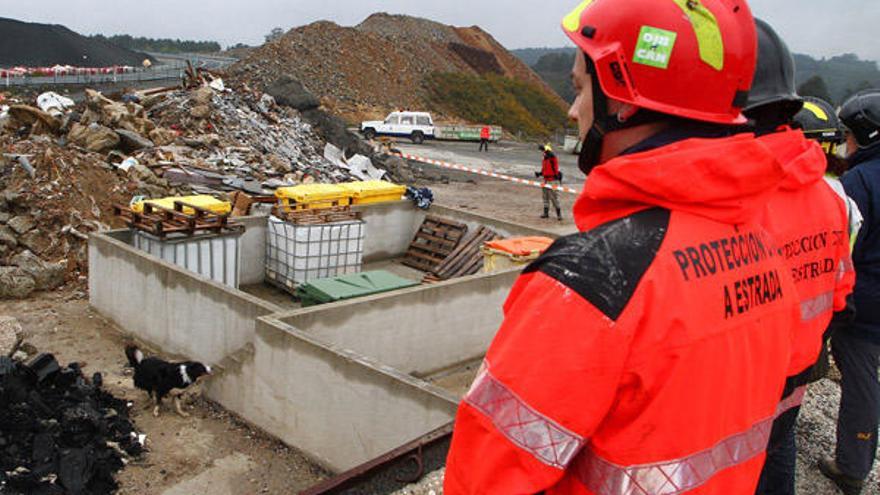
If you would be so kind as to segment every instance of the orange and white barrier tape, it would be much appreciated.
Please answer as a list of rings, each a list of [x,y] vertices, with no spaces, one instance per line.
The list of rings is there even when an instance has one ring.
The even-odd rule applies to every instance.
[[[445,168],[476,174],[530,186],[549,189],[572,194],[580,194],[581,191],[572,188],[519,178],[497,173],[483,169],[469,167],[464,165],[441,161],[404,153],[398,155],[405,159],[421,162]]]

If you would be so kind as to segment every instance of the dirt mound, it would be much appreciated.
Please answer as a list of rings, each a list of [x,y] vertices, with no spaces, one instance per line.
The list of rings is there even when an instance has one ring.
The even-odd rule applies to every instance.
[[[264,90],[285,75],[302,82],[308,90],[320,98],[328,98],[336,104],[352,111],[362,106],[375,107],[394,101],[403,106],[416,106],[419,100],[411,89],[418,86],[419,77],[424,68],[398,45],[381,36],[339,26],[334,23],[323,21],[293,30],[283,37],[267,44],[229,69],[233,77],[246,81]]]
[[[449,43],[460,42],[454,27],[442,24],[431,20],[403,15],[393,15],[385,13],[377,13],[370,16],[357,26],[358,31],[371,32],[393,40],[424,40],[444,44]]]
[[[355,27],[344,27],[324,21],[291,30],[284,36],[256,50],[228,70],[230,77],[241,80],[264,90],[286,75],[298,80],[330,110],[353,122],[366,118],[383,117],[389,111],[402,108],[430,110],[442,118],[461,120],[465,116],[445,113],[449,107],[436,104],[430,75],[453,73],[479,77],[489,74],[511,79],[532,86],[552,103],[564,109],[564,103],[531,69],[511,54],[489,34],[477,27],[458,28],[423,19],[400,15],[374,14]]]
[[[63,26],[22,22],[6,18],[0,18],[0,58],[0,67],[12,67],[16,66],[39,67],[58,65],[69,65],[79,67],[105,67],[117,65],[139,66],[147,56],[143,54],[122,48],[103,41],[87,38]]]

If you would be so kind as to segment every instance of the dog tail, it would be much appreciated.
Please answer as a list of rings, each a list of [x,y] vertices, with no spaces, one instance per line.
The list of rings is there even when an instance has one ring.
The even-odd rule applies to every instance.
[[[144,358],[142,351],[133,345],[130,345],[125,347],[125,353],[128,359],[129,363],[132,368],[137,368],[138,366]]]

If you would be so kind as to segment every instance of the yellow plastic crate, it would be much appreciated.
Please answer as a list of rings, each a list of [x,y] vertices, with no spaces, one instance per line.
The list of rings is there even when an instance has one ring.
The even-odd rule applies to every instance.
[[[340,184],[350,192],[352,200],[352,204],[369,204],[395,201],[399,201],[406,192],[406,186],[399,185],[384,181],[377,180],[375,181],[366,181],[352,182]]]
[[[220,215],[230,214],[232,207],[229,202],[219,200],[209,195],[197,195],[195,196],[173,197],[140,201],[130,205],[133,212],[142,213],[144,209],[144,203],[149,203],[152,205],[168,209],[173,210],[175,201],[180,201],[187,204],[208,210]],[[187,214],[193,214],[194,210],[191,208],[184,207],[183,211]]]
[[[276,190],[275,195],[285,210],[295,210],[328,208],[334,206],[342,206],[351,204],[351,193],[341,185],[333,184],[306,184],[297,186],[280,188]]]

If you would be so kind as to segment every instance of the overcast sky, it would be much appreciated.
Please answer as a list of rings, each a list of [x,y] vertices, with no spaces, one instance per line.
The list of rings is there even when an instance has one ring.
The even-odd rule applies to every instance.
[[[83,34],[130,34],[138,36],[217,40],[225,46],[240,42],[255,44],[262,42],[264,34],[277,26],[287,29],[321,19],[329,19],[343,25],[355,25],[374,11],[415,15],[459,26],[481,25],[509,48],[568,45],[558,26],[563,15],[577,4],[579,0],[434,0],[430,1],[396,0],[375,1],[359,0],[65,0],[0,0],[0,16],[31,21],[63,24]],[[880,45],[872,34],[880,25],[880,0],[752,0],[753,12],[774,25],[795,51],[821,56],[852,52],[864,58],[880,61]]]

